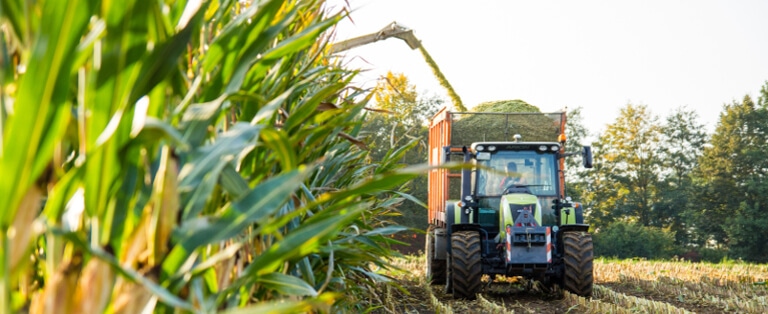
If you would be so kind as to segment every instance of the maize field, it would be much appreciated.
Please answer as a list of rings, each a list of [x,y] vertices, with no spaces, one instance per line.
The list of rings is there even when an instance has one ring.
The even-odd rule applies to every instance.
[[[399,269],[387,271],[387,275],[392,277],[394,285],[381,286],[371,301],[371,305],[378,305],[376,313],[609,313],[768,313],[768,288],[765,283],[768,276],[768,265],[737,263],[712,264],[681,261],[657,261],[596,259],[594,265],[595,284],[592,298],[580,297],[555,287],[548,288],[538,282],[532,282],[522,278],[510,278],[498,277],[492,281],[486,276],[484,280],[485,286],[475,301],[454,300],[452,296],[443,292],[443,286],[427,284],[424,275],[424,255],[409,255],[392,261]]]

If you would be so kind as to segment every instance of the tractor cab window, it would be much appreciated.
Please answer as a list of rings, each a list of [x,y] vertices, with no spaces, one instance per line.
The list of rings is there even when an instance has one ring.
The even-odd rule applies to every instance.
[[[478,166],[474,177],[475,181],[476,195],[481,196],[500,196],[507,187],[517,185],[526,185],[533,194],[541,196],[556,195],[557,187],[555,163],[556,163],[555,155],[528,151],[499,151],[486,160],[477,160]]]

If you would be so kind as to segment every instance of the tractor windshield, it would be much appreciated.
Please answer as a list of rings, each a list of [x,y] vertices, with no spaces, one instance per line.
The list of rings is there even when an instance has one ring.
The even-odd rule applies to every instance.
[[[554,154],[531,151],[499,151],[492,155],[489,160],[478,160],[473,184],[477,196],[500,196],[507,187],[517,185],[526,185],[532,193],[538,196],[555,196],[557,192],[556,159]]]

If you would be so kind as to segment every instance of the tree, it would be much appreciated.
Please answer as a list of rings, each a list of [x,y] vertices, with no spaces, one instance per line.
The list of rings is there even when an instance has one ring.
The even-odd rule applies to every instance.
[[[637,222],[644,226],[663,227],[663,213],[659,213],[655,206],[659,197],[657,187],[662,171],[661,155],[657,149],[662,139],[661,127],[656,116],[652,115],[646,106],[629,104],[621,109],[619,117],[599,138],[596,144],[596,168],[590,174],[590,183],[585,194],[585,200],[590,208],[590,215],[603,225],[618,219]]]
[[[584,125],[581,106],[567,112],[566,133],[566,153],[577,153],[581,152],[589,134],[588,128]],[[583,168],[581,154],[576,155],[565,159],[565,176],[567,184],[566,187],[566,194],[571,196],[578,200],[582,199],[582,196],[585,185],[587,173],[590,169]]]
[[[683,245],[689,244],[692,231],[686,217],[699,208],[694,195],[696,188],[691,174],[698,165],[698,159],[701,155],[704,144],[708,138],[704,130],[704,125],[698,122],[699,117],[697,113],[684,107],[679,107],[668,116],[662,130],[661,148],[664,179],[659,184],[659,202],[656,206],[659,212],[665,213],[660,218],[665,226],[669,226],[676,236],[677,243]]]
[[[366,118],[366,123],[362,130],[366,135],[373,162],[381,159],[394,149],[413,142],[413,149],[406,151],[400,161],[405,164],[413,165],[427,162],[428,154],[428,128],[426,123],[434,114],[443,101],[435,96],[427,97],[420,97],[416,90],[416,86],[410,83],[407,77],[401,73],[396,74],[389,72],[378,83],[373,92],[376,111],[368,114]],[[397,207],[401,215],[394,220],[409,227],[426,228],[426,210],[419,204],[412,202],[404,202]],[[427,175],[421,175],[403,186],[403,191],[407,191],[417,199],[426,202],[427,196]]]
[[[768,182],[765,177],[768,172],[768,159],[764,158],[768,150],[768,144],[765,139],[768,132],[768,83],[762,87],[758,105],[747,95],[741,101],[726,105],[711,140],[711,145],[705,149],[699,161],[700,165],[696,176],[703,186],[698,198],[702,203],[702,209],[694,216],[697,229],[705,235],[699,242],[703,244],[713,244],[717,246],[727,246],[734,256],[754,261],[768,261],[768,248],[764,240],[768,233],[764,226],[768,223],[768,212],[764,209],[768,201]]]

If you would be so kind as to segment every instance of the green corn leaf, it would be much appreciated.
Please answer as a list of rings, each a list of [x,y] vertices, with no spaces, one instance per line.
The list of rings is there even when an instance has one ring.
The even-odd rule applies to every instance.
[[[181,58],[182,54],[186,52],[187,45],[195,29],[199,28],[205,9],[205,4],[195,15],[192,22],[188,23],[181,31],[173,35],[169,40],[156,44],[150,55],[146,57],[139,72],[136,83],[130,91],[130,95],[128,99],[128,103],[134,103],[141,97],[148,93],[161,81],[168,78],[167,77],[172,71],[178,67],[178,62]]]
[[[209,127],[213,121],[220,112],[222,106],[227,99],[228,94],[222,94],[210,102],[192,104],[183,112],[182,120],[183,122],[181,127],[184,129],[184,140],[193,147],[198,147],[203,145],[209,131]]]
[[[262,275],[273,271],[285,261],[295,258],[304,256],[310,253],[317,248],[319,244],[353,220],[359,215],[362,209],[349,209],[334,215],[327,215],[324,217],[314,216],[312,220],[304,223],[298,228],[294,230],[281,241],[272,246],[263,254],[256,257],[244,271],[244,278],[254,275]]]
[[[426,204],[412,195],[407,193],[397,192],[399,191],[393,191],[393,193],[394,193],[424,208],[428,208]]]
[[[383,176],[377,177],[373,179],[367,180],[360,184],[352,188],[335,193],[329,193],[321,195],[318,199],[319,202],[325,202],[337,199],[342,199],[356,195],[375,194],[401,185],[415,177],[416,174],[405,172],[394,172]]]
[[[386,227],[378,228],[371,231],[365,233],[364,235],[367,236],[384,235],[384,236],[393,234],[404,231],[409,230],[409,228],[408,227],[400,226],[388,226]]]
[[[271,179],[260,184],[240,199],[236,201],[218,217],[204,217],[186,221],[174,232],[174,238],[179,239],[179,244],[174,247],[163,265],[163,269],[172,275],[187,258],[192,251],[201,246],[229,239],[241,233],[251,225],[278,211],[282,204],[286,202],[291,194],[298,189],[301,183],[307,176],[311,169],[304,168],[286,173]]]
[[[298,301],[287,301],[285,300],[269,302],[264,302],[246,307],[224,311],[223,314],[272,314],[293,313],[330,312],[330,305],[340,296],[335,293],[324,293],[316,298]]]
[[[168,139],[173,143],[174,147],[181,151],[187,151],[190,149],[190,145],[185,140],[179,131],[166,122],[154,117],[147,116],[143,127],[137,137],[140,138],[140,142],[162,139]]]
[[[240,174],[236,170],[232,164],[228,163],[222,170],[219,181],[223,189],[230,194],[233,199],[238,199],[244,195],[248,192],[250,188],[247,183]]]
[[[217,141],[212,144],[196,150],[192,155],[190,161],[183,166],[180,175],[179,191],[181,195],[181,204],[183,208],[183,219],[186,220],[196,216],[201,212],[219,180],[220,174],[226,166],[234,160],[234,156],[242,152],[255,141],[263,127],[250,125],[245,123],[237,123],[227,132],[218,137]]]
[[[20,77],[18,88],[14,115],[8,117],[4,132],[3,153],[0,157],[0,172],[4,176],[15,180],[0,180],[0,213],[0,224],[8,226],[13,219],[19,202],[30,186],[42,172],[52,155],[53,147],[64,134],[62,126],[69,119],[67,101],[70,85],[72,81],[70,75],[78,42],[86,27],[94,7],[92,1],[74,0],[72,1],[46,1],[42,6],[42,16],[40,32],[33,40],[31,53],[32,59],[27,65],[27,71]],[[12,3],[3,1],[3,6]]]
[[[27,27],[27,22],[24,18],[25,16],[24,12],[33,9],[28,7],[31,3],[23,0],[2,0],[0,3],[0,11],[2,14],[3,18],[8,20],[9,28],[14,37],[21,41],[22,44],[29,45],[30,35],[30,31]]]
[[[231,65],[237,58],[236,54],[230,53],[232,50],[245,47],[244,42],[249,40],[252,41],[262,33],[265,28],[269,25],[269,18],[275,16],[281,4],[280,1],[273,0],[263,4],[251,6],[239,15],[228,22],[210,44],[208,51],[203,62],[203,71],[208,72],[212,72],[217,67],[224,65],[221,75],[226,77],[230,76],[233,71],[233,66]],[[247,26],[248,33],[241,33]],[[249,19],[251,22],[249,26]]]
[[[330,98],[332,94],[342,87],[347,83],[345,82],[341,84],[335,84],[329,85],[311,96],[311,97],[302,103],[300,107],[301,110],[294,110],[286,121],[284,127],[286,130],[290,131],[304,123],[305,123],[308,118],[317,114],[316,110],[319,104],[323,101]]]
[[[59,222],[63,214],[67,204],[78,188],[82,188],[82,177],[84,173],[84,168],[80,167],[75,167],[64,175],[56,184],[50,193],[42,213],[44,213],[49,222]]]
[[[266,288],[275,291],[284,295],[297,296],[310,296],[314,297],[318,295],[316,290],[306,282],[296,277],[279,273],[270,273],[259,277],[255,282],[262,285]]]
[[[298,162],[295,150],[295,144],[292,144],[285,132],[277,129],[265,129],[261,134],[261,142],[268,148],[272,150],[274,155],[272,157],[279,161],[283,169],[292,169],[296,167]]]

